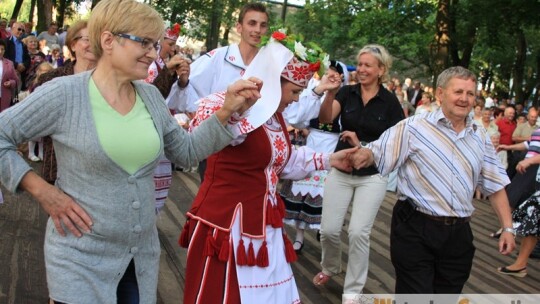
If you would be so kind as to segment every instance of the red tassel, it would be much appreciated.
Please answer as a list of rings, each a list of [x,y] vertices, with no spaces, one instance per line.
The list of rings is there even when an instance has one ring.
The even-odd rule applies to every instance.
[[[281,213],[278,206],[273,206],[274,217],[274,221],[273,228],[279,228],[283,227],[283,222],[284,214]]]
[[[257,266],[262,267],[267,267],[269,266],[269,262],[267,245],[266,241],[263,241],[262,245],[259,250],[257,256]]]
[[[293,245],[285,234],[283,234],[283,239],[285,247],[285,251],[286,261],[289,263],[295,262],[297,259],[297,255],[294,249]]]
[[[183,228],[178,242],[180,246],[184,248],[188,248],[190,239],[189,232],[189,221],[188,219],[183,227]]]
[[[206,238],[205,247],[203,251],[203,255],[206,256],[211,256],[215,255],[215,248],[214,241],[212,233],[212,231],[208,231],[207,237]]]
[[[239,244],[237,248],[237,265],[242,266],[248,265],[247,264],[247,258],[246,251],[243,240],[241,239],[240,238]]]
[[[275,225],[274,209],[271,203],[268,200],[266,208],[266,225],[270,225],[275,228],[277,228],[273,225]]]
[[[254,252],[253,244],[250,240],[250,243],[248,247],[247,261],[247,265],[250,266],[255,266],[256,264],[256,260]]]
[[[229,240],[229,236],[227,235],[222,242],[220,250],[218,257],[218,260],[222,262],[227,262],[229,258],[230,244]]]

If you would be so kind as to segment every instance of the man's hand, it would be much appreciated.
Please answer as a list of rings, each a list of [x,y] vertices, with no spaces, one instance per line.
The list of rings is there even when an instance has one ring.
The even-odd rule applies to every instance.
[[[353,168],[350,159],[353,154],[354,153],[359,149],[358,147],[354,147],[352,148],[346,149],[335,152],[330,155],[330,162],[331,166],[346,172],[351,172]]]
[[[515,248],[515,241],[514,236],[512,233],[506,232],[502,232],[499,239],[499,251],[501,254],[506,255],[510,254]]]
[[[528,160],[530,159],[525,159],[521,161],[516,165],[516,171],[521,174],[524,174],[526,170],[531,164],[532,163]]]
[[[16,68],[16,69],[19,73],[23,73],[26,69],[27,68],[23,65],[25,64],[19,63]]]
[[[358,149],[355,153],[351,155],[351,161],[355,169],[358,169],[368,167],[374,164],[373,155],[373,154],[371,150],[366,148],[360,148],[362,149]]]

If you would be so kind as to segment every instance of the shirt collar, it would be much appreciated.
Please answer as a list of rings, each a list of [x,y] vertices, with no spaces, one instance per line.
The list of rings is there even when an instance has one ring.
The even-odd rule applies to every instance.
[[[434,113],[436,121],[441,123],[447,127],[453,129],[452,123],[445,116],[443,112],[441,107],[439,107],[439,109]],[[478,127],[477,125],[469,115],[467,115],[465,119],[465,130],[470,131],[476,132]]]

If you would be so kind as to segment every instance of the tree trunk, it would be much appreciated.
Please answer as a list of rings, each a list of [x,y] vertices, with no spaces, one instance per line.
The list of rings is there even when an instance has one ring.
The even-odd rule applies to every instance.
[[[524,34],[522,29],[518,29],[516,32],[517,36],[516,55],[516,59],[514,65],[513,74],[513,88],[511,89],[514,93],[516,103],[523,103],[523,85],[525,65],[527,48],[527,42]]]
[[[11,19],[16,18],[17,18],[20,12],[20,10],[22,6],[24,0],[16,0],[13,10],[12,14]]]
[[[467,36],[469,38],[465,41],[464,46],[462,52],[462,57],[459,64],[464,67],[467,68],[469,67],[473,50],[475,44],[476,38],[477,26],[471,23],[467,31]]]
[[[286,0],[283,1],[283,2],[281,18],[283,23],[285,23],[287,9],[288,5],[288,1]]]
[[[31,0],[30,10],[29,13],[28,22],[32,22],[33,23],[34,14],[36,5],[36,0]]]
[[[52,0],[38,0],[37,3],[38,18],[38,22],[36,27],[36,31],[39,35],[42,31],[46,31],[49,25],[52,21],[52,13],[53,5]]]
[[[537,80],[536,87],[536,92],[534,97],[533,98],[533,105],[538,108],[539,105],[540,107],[540,50],[537,54],[536,59],[536,82]]]
[[[56,21],[58,25],[58,28],[62,28],[64,24],[66,9],[68,2],[72,2],[71,1],[65,0],[56,0],[57,2],[57,12]]]
[[[448,67],[449,49],[450,42],[449,29],[451,20],[450,17],[450,0],[439,0],[436,19],[436,30],[435,41],[431,45],[431,54],[433,70],[435,76],[434,81],[435,82],[438,75]],[[436,87],[436,83],[434,83],[434,87]]]
[[[212,50],[216,48],[218,44],[219,36],[219,31],[221,23],[221,8],[220,1],[214,0],[212,2],[211,21],[208,34],[207,39],[206,45],[208,50]]]

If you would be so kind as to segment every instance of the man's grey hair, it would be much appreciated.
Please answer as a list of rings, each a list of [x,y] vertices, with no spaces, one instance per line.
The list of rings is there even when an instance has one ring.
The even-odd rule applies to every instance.
[[[453,78],[457,78],[465,80],[473,80],[476,84],[477,80],[477,79],[475,74],[469,70],[463,67],[459,66],[454,66],[456,67],[451,67],[445,70],[438,76],[437,81],[437,87],[446,88],[446,85],[447,87],[449,81]]]

